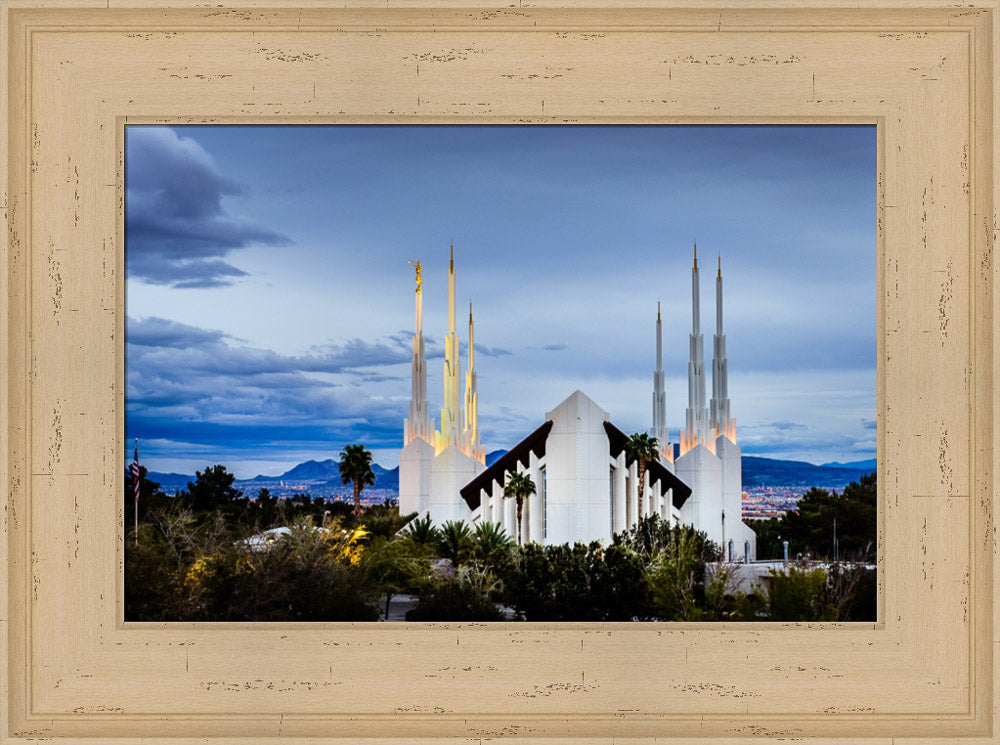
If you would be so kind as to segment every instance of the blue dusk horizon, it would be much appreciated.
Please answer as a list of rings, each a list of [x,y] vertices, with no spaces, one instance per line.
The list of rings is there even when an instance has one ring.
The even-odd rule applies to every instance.
[[[481,440],[487,452],[509,448],[542,423],[545,413],[578,388],[595,400],[625,433],[650,429],[657,304],[661,304],[669,438],[676,443],[687,405],[692,246],[697,239],[701,281],[701,323],[710,370],[717,262],[721,260],[730,398],[743,454],[817,463],[875,458],[876,284],[876,139],[874,126],[608,125],[581,126],[129,125],[126,129],[126,460],[137,437],[141,463],[151,471],[189,473],[220,462],[239,478],[280,474],[302,461],[335,459],[346,444],[362,443],[387,469],[396,466],[409,404],[414,307],[414,260],[423,265],[423,319],[432,417],[440,415],[450,245],[454,245],[461,358],[464,367],[468,303],[473,303]]]

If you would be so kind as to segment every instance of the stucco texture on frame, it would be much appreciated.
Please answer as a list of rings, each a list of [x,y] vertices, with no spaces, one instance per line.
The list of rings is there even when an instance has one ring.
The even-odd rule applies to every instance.
[[[0,640],[4,648],[3,742],[43,738],[86,743],[126,736],[171,740],[356,742],[365,738],[623,742],[666,738],[735,744],[751,736],[825,742],[993,742],[997,732],[996,539],[992,521],[998,489],[994,399],[997,205],[995,162],[997,3],[845,8],[805,2],[754,10],[661,3],[621,11],[583,2],[571,7],[334,8],[319,2],[280,11],[244,3],[212,9],[141,2],[43,4],[2,0],[3,163],[5,344],[3,477],[7,486],[0,559],[8,570],[0,604]],[[566,624],[256,625],[126,624],[121,621],[123,364],[122,137],[125,123],[251,122],[347,123],[858,122],[877,124],[879,140],[879,622],[874,624]]]

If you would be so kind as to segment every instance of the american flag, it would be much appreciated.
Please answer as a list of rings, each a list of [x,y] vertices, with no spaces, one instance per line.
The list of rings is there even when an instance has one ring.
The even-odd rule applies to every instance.
[[[141,478],[140,468],[138,460],[137,441],[136,441],[133,461],[130,466],[130,470],[133,480],[134,501],[138,504],[140,492]]]

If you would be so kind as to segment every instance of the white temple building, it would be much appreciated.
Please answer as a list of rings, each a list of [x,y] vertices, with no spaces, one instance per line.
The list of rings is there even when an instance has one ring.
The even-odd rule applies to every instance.
[[[415,263],[417,275],[416,302],[416,325],[411,366],[412,388],[409,418],[404,421],[404,446],[400,454],[399,489],[399,506],[401,514],[416,512],[430,515],[435,524],[456,520],[471,521],[472,515],[459,496],[459,490],[485,469],[485,452],[480,442],[477,426],[477,408],[476,377],[473,366],[473,317],[470,303],[468,330],[468,365],[464,382],[464,409],[459,401],[460,377],[459,343],[456,328],[454,250],[452,246],[449,273],[449,330],[446,338],[444,370],[444,404],[441,410],[441,428],[435,431],[426,394],[426,367],[425,346],[422,331],[422,278],[420,262]]]
[[[700,319],[700,283],[696,247],[692,275],[692,327],[688,373],[688,405],[676,460],[666,424],[666,399],[662,361],[662,323],[658,306],[656,326],[656,367],[653,377],[652,435],[660,445],[660,460],[648,463],[640,494],[636,464],[626,465],[624,446],[627,436],[611,423],[609,413],[578,390],[545,415],[545,422],[487,469],[478,435],[476,380],[473,367],[472,316],[470,305],[468,359],[462,406],[459,400],[459,343],[455,331],[455,282],[453,249],[449,275],[449,326],[444,367],[444,400],[439,431],[430,419],[426,394],[426,371],[422,325],[422,292],[419,262],[417,266],[416,325],[412,366],[413,390],[400,459],[399,512],[429,515],[436,526],[450,520],[499,522],[512,536],[516,533],[515,501],[503,498],[503,486],[509,474],[519,470],[528,474],[536,486],[536,493],[527,499],[522,520],[522,540],[548,544],[599,540],[605,542],[654,512],[673,523],[691,524],[723,548],[725,559],[756,557],[755,533],[742,521],[741,456],[728,394],[725,337],[723,332],[721,259],[716,281],[716,332],[713,345],[712,398],[706,406],[706,379]]]

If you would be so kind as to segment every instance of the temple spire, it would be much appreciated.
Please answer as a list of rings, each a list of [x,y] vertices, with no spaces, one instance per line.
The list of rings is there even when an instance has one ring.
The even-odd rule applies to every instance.
[[[454,252],[453,246],[451,246],[451,252],[449,270],[448,286],[449,296],[449,334],[454,334],[456,329],[455,287]]]
[[[456,331],[456,315],[454,249],[452,244],[450,251],[448,283],[448,333],[445,340],[445,351],[443,391],[444,395],[441,416],[441,427],[436,437],[435,449],[438,454],[450,447],[460,445],[461,423],[460,396],[460,371],[459,341]]]
[[[694,259],[692,273],[692,335],[700,335],[700,281],[697,258],[697,248],[695,242],[694,247]]]
[[[413,341],[413,355],[411,363],[411,398],[409,416],[404,422],[404,446],[416,439],[422,439],[429,443],[433,441],[433,425],[430,418],[426,392],[426,368],[425,345],[422,333],[422,273],[421,262],[410,260],[416,272],[415,309],[415,331]]]
[[[700,330],[700,281],[697,260],[697,247],[694,243],[694,259],[692,271],[692,332],[690,336],[690,354],[688,383],[689,395],[688,407],[686,413],[686,428],[681,434],[681,455],[700,444],[714,452],[714,440],[709,437],[708,428],[708,413],[705,400],[705,379],[703,345],[703,337]]]
[[[721,255],[719,259],[716,286],[716,334],[721,336],[723,332],[722,295]]]
[[[662,458],[669,461],[673,459],[673,449],[669,442],[669,436],[666,424],[665,377],[662,367],[662,327],[660,305],[658,301],[657,309],[656,332],[656,368],[654,372],[653,409],[652,413],[653,425],[649,435],[657,439]]]
[[[484,449],[480,444],[478,430],[478,403],[476,375],[473,364],[474,348],[474,337],[472,305],[470,300],[469,307],[468,334],[467,369],[465,378],[464,405],[464,419],[461,445],[460,449],[468,455],[482,463],[486,460]]]
[[[726,355],[725,335],[723,331],[723,284],[721,272],[721,258],[720,256],[716,284],[716,331],[713,342],[713,393],[710,407],[711,411],[710,426],[715,437],[726,436],[732,443],[736,441],[735,421],[731,416],[731,406],[728,397],[728,365]]]
[[[473,370],[473,320],[472,303],[470,299],[469,306],[468,331],[468,344],[467,357],[468,371],[470,374]]]

